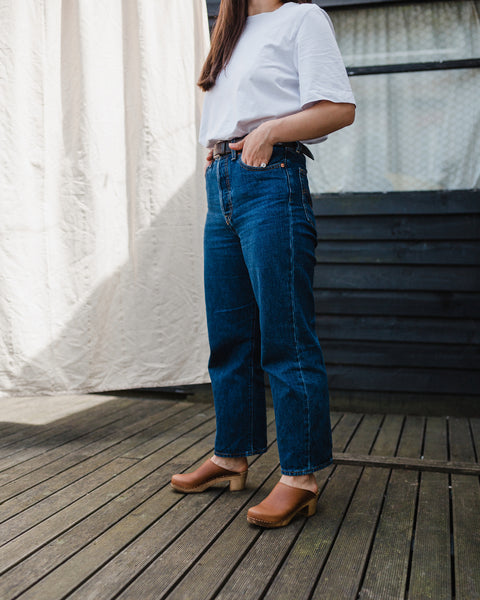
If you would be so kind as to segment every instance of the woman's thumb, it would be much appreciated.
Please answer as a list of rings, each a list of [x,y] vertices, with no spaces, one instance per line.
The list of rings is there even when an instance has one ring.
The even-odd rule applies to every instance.
[[[234,150],[239,150],[243,149],[244,141],[244,139],[241,140],[237,142],[233,142],[229,143],[229,147]]]

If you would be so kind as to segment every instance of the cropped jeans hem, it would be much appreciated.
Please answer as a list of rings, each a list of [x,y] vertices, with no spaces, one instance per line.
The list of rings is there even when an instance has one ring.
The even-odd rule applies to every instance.
[[[293,470],[287,470],[281,469],[282,475],[291,476],[296,476],[307,475],[312,474],[325,468],[329,466],[333,463],[333,458],[328,459],[330,460],[324,462],[319,465],[314,466],[310,468],[301,469]]]
[[[266,452],[267,448],[265,446],[265,448],[258,450],[250,450],[242,452],[234,452],[230,453],[226,452],[220,452],[215,450],[215,455],[219,457],[231,458],[240,457],[244,457],[262,454]]]

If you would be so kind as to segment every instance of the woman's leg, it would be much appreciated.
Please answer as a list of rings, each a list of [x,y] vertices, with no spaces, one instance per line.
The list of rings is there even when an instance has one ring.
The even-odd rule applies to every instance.
[[[264,452],[266,448],[266,419],[263,372],[260,365],[260,336],[258,310],[243,255],[239,237],[231,225],[232,206],[228,159],[216,160],[207,171],[207,192],[209,205],[204,233],[205,281],[205,294],[210,348],[211,352],[209,366],[215,405],[217,427],[215,445],[215,462],[221,466],[232,469],[240,468],[244,461],[233,461],[233,457],[243,457]]]
[[[258,306],[261,334],[262,366],[269,374],[276,415],[277,437],[283,480],[310,489],[315,485],[312,473],[329,465],[332,459],[331,436],[327,377],[322,352],[315,330],[315,315],[313,293],[313,276],[315,261],[316,232],[305,170],[300,159],[288,160],[289,151],[285,151],[285,161],[274,157],[267,169],[249,168],[238,159],[232,176],[234,189],[243,189],[242,202],[235,198],[232,225],[239,234],[243,253]]]

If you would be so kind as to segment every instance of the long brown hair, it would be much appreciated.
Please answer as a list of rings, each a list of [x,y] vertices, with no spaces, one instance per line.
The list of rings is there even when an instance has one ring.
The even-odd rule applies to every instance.
[[[213,30],[210,50],[202,69],[197,85],[205,91],[211,89],[215,84],[217,77],[220,72],[226,65],[230,59],[234,49],[245,26],[248,13],[248,0],[221,0],[218,17]],[[304,3],[312,3],[312,0],[280,0],[283,4],[287,2]]]

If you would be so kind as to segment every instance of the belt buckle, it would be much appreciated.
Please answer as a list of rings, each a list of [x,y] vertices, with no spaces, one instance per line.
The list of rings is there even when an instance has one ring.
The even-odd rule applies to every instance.
[[[221,141],[217,142],[214,146],[214,150],[213,157],[215,159],[219,158],[225,154],[226,154],[226,150],[225,149],[227,143],[229,142]]]

